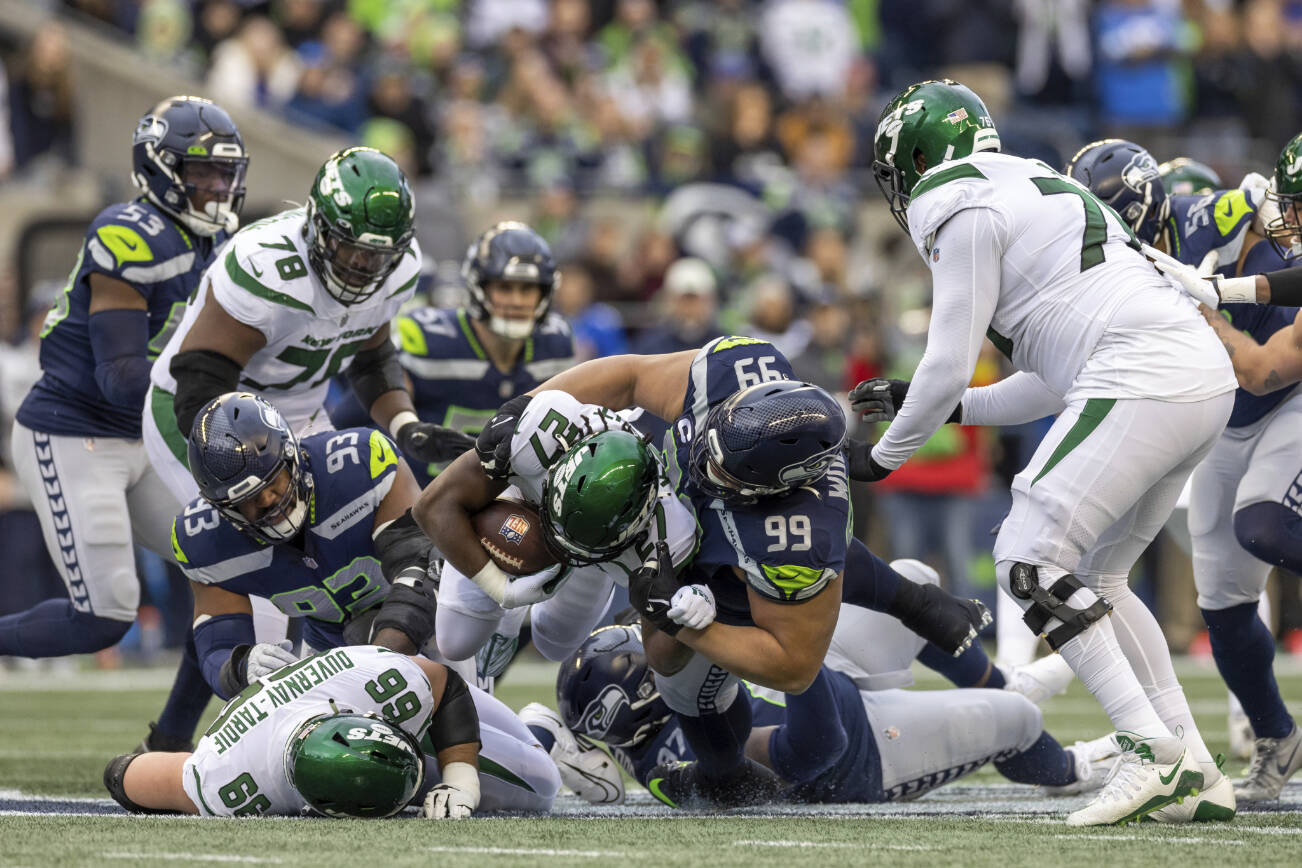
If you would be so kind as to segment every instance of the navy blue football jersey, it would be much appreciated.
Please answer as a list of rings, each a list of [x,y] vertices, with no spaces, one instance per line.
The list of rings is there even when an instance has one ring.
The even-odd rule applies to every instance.
[[[734,624],[751,624],[746,583],[770,600],[797,604],[814,596],[843,571],[853,522],[845,462],[838,457],[822,480],[779,497],[763,498],[751,505],[733,506],[699,490],[687,472],[691,439],[703,425],[710,410],[741,389],[765,381],[795,379],[789,362],[774,345],[750,337],[718,337],[700,349],[692,363],[683,411],[665,437],[670,476],[681,499],[689,501],[699,525],[699,551],[680,578],[686,583],[708,584],[715,594],[719,621]],[[746,578],[743,584],[733,570],[740,569]]]
[[[144,198],[108,206],[90,224],[67,285],[47,316],[41,333],[40,358],[43,375],[26,397],[16,416],[28,428],[51,434],[73,436],[101,436],[140,439],[142,407],[121,407],[105,399],[95,380],[96,365],[89,334],[90,275],[98,273],[129,284],[145,298],[149,317],[148,358],[156,359],[180,320],[188,299],[198,287],[202,274],[228,236],[225,231],[210,239],[193,234]]]
[[[846,735],[846,748],[821,774],[809,781],[789,787],[779,798],[783,801],[810,803],[835,802],[880,802],[886,799],[882,784],[880,756],[858,688],[848,676],[823,667],[822,677],[809,690],[826,689],[831,691],[840,724]],[[656,764],[695,760],[695,755],[686,739],[676,716],[672,716],[653,738],[635,748],[611,748],[612,754],[628,773],[646,787]],[[743,682],[742,687],[749,691],[753,727],[787,726],[787,705],[814,699],[809,693],[791,696]],[[795,740],[795,753],[802,755],[819,753],[826,741],[821,730],[810,734],[810,744],[802,749],[800,742],[803,733],[787,732]]]
[[[237,528],[202,498],[195,499],[173,520],[172,535],[173,552],[187,577],[198,583],[215,585],[237,594],[265,597],[290,617],[305,617],[305,642],[317,650],[343,645],[342,628],[346,620],[381,603],[390,589],[374,553],[372,538],[375,511],[393,485],[398,458],[391,440],[375,429],[350,429],[313,435],[300,441],[314,482],[306,527],[296,542],[276,544],[265,542]]]
[[[1172,255],[1186,264],[1199,265],[1210,251],[1219,252],[1219,266],[1216,273],[1224,277],[1238,277],[1274,271],[1288,266],[1271,244],[1266,242],[1257,243],[1248,253],[1240,273],[1239,262],[1246,236],[1256,213],[1256,206],[1244,190],[1219,190],[1205,195],[1179,195],[1171,197],[1171,211],[1168,223],[1173,248]],[[1219,309],[1232,323],[1259,343],[1264,343],[1279,329],[1291,326],[1299,308],[1251,304],[1222,304]],[[1295,388],[1294,384],[1264,395],[1254,395],[1241,387],[1237,392],[1228,427],[1242,427],[1257,421],[1288,397]]]

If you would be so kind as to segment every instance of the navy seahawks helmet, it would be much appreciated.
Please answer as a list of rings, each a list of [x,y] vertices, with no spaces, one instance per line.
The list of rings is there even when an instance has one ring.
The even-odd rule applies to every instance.
[[[150,201],[198,235],[209,237],[221,231],[234,232],[239,226],[238,218],[244,202],[248,158],[239,130],[226,111],[208,100],[190,96],[176,96],[162,101],[139,120],[133,138],[133,181]]]
[[[1112,208],[1133,231],[1140,240],[1151,244],[1157,241],[1169,216],[1170,204],[1156,161],[1148,151],[1136,144],[1122,139],[1106,139],[1087,144],[1072,159],[1064,172],[1087,187],[1097,197]]]
[[[469,308],[472,316],[488,323],[490,329],[503,338],[521,340],[527,338],[549,309],[555,288],[559,285],[560,277],[550,246],[539,234],[526,224],[518,221],[503,221],[489,228],[468,249],[462,268],[462,274],[470,296]],[[541,296],[530,320],[507,319],[494,309],[486,288],[488,284],[497,281],[537,284],[541,289]]]
[[[843,410],[832,396],[815,385],[788,380],[758,383],[737,392],[710,410],[702,429],[693,438],[689,456],[689,474],[702,492],[734,504],[752,503],[758,497],[782,494],[820,480],[840,453],[846,435],[847,425]]]
[[[264,541],[283,542],[295,537],[306,520],[313,483],[297,439],[280,413],[264,399],[247,392],[231,392],[213,399],[200,410],[194,421],[188,444],[189,467],[202,496],[238,528]],[[240,504],[257,496],[276,481],[282,470],[289,471],[289,484],[278,500],[253,518],[246,518],[239,508]]]
[[[673,713],[658,692],[653,673],[647,663],[639,625],[606,625],[593,631],[580,647],[562,663],[558,672],[556,690],[559,711],[567,727],[576,733],[602,741],[613,747],[633,747],[654,736]]]

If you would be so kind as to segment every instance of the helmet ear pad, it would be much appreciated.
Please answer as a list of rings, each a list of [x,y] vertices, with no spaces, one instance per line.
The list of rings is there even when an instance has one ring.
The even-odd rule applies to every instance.
[[[614,747],[635,747],[655,735],[673,714],[656,687],[654,674],[647,663],[639,625],[607,625],[595,630],[558,669],[556,692],[559,711],[567,726],[574,732],[603,741]]]

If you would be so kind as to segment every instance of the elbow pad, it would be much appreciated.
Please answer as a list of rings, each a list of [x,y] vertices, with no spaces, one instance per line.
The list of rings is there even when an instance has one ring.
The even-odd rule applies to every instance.
[[[378,347],[358,352],[345,371],[345,375],[362,407],[368,411],[379,397],[388,392],[406,389],[401,366],[398,360],[396,347],[389,341],[385,341]]]
[[[481,744],[478,716],[471,693],[461,676],[449,667],[443,695],[432,717],[426,734],[426,738],[436,754],[443,749],[460,744],[472,743]]]
[[[179,353],[170,361],[169,370],[176,382],[176,390],[174,406],[177,422],[183,436],[188,440],[198,412],[212,399],[238,389],[242,366],[223,354],[210,350],[191,350]]]
[[[112,404],[138,411],[142,408],[150,383],[151,363],[148,359],[148,314],[145,310],[125,309],[111,309],[92,314],[89,318],[88,331],[95,364],[95,380],[104,397]]]
[[[245,667],[248,650],[256,642],[251,614],[233,613],[207,618],[193,628],[196,655],[205,681],[224,700],[240,692],[246,684]]]

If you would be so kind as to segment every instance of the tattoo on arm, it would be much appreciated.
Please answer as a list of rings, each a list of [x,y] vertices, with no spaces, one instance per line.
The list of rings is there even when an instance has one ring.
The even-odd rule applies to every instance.
[[[1283,379],[1277,370],[1272,369],[1265,378],[1263,385],[1267,391],[1273,391],[1282,387],[1283,383]]]

